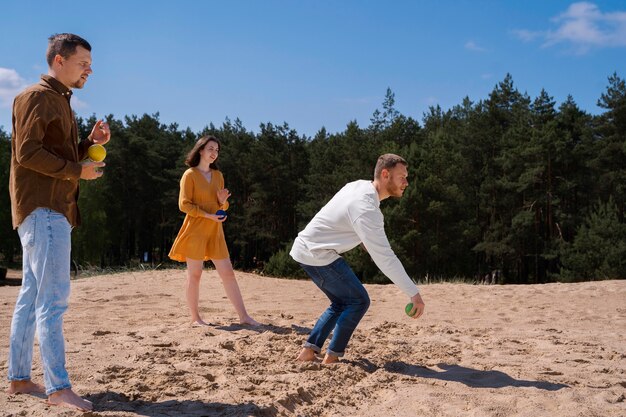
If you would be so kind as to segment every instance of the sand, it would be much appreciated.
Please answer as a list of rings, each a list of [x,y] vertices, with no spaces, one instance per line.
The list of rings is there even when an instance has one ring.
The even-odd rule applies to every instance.
[[[403,313],[408,300],[395,286],[366,285],[373,303],[353,337],[342,364],[324,367],[318,363],[298,364],[294,360],[319,314],[327,307],[327,301],[310,281],[284,280],[237,272],[247,306],[254,318],[268,324],[258,329],[240,326],[214,271],[204,272],[201,293],[201,312],[212,327],[190,327],[183,292],[184,270],[161,270],[97,276],[73,281],[70,307],[65,320],[67,362],[74,389],[95,403],[94,412],[86,413],[46,405],[40,397],[26,395],[10,396],[0,392],[0,416],[380,416],[626,416],[626,281],[516,286],[492,286],[457,284],[435,284],[421,286],[427,308],[425,316],[414,321]],[[18,287],[0,287],[0,374],[6,379],[9,327]],[[42,382],[37,346],[32,379]]]

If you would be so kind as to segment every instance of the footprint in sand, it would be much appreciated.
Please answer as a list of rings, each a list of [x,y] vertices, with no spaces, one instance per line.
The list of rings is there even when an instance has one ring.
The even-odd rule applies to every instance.
[[[231,341],[224,341],[226,342],[221,342],[219,345],[219,347],[230,351],[234,351],[235,349],[235,342]]]
[[[104,330],[98,330],[92,333],[93,336],[103,336],[111,334],[118,334],[115,332]]]

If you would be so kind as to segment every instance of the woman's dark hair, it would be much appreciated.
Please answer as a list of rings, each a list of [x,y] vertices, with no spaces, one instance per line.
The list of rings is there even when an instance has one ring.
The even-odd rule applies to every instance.
[[[62,56],[63,58],[67,59],[76,53],[76,48],[80,46],[91,52],[91,45],[84,39],[77,35],[69,33],[62,33],[60,34],[55,34],[49,37],[48,49],[46,53],[46,59],[49,66],[51,67],[55,57],[57,54]]]
[[[200,160],[200,151],[206,146],[208,142],[213,142],[217,143],[219,151],[221,148],[221,143],[216,137],[209,135],[199,138],[196,143],[192,149],[188,154],[185,160],[185,164],[190,167],[195,167],[199,164]],[[208,166],[213,169],[218,169],[216,162],[215,161]]]

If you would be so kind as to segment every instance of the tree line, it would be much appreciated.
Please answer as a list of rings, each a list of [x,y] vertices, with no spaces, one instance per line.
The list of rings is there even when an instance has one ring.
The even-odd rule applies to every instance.
[[[197,134],[176,124],[165,125],[159,121],[159,114],[107,119],[113,136],[107,147],[105,175],[96,181],[82,181],[79,200],[83,224],[73,232],[73,258],[77,265],[107,267],[168,264],[167,254],[184,217],[178,208],[179,179],[186,168],[183,159],[198,137],[211,133],[223,142],[218,162],[232,196],[225,233],[233,262],[236,268],[261,271],[276,276],[300,276],[299,267],[287,256],[292,240],[311,218],[345,183],[358,179],[371,179],[376,158],[383,153],[397,153],[409,161],[409,184],[402,199],[382,202],[388,238],[410,275],[416,279],[475,279],[496,270],[503,283],[531,283],[618,278],[626,278],[626,84],[616,73],[608,77],[608,84],[597,100],[604,112],[594,116],[580,109],[571,96],[558,106],[544,89],[535,99],[517,89],[510,74],[497,84],[487,97],[475,103],[468,98],[448,110],[432,105],[420,122],[396,111],[394,93],[388,89],[380,110],[376,110],[365,128],[351,121],[343,132],[329,133],[322,127],[312,138],[299,134],[287,124],[261,123],[258,133],[247,130],[239,119],[227,120],[219,127],[211,124]],[[17,233],[12,230],[8,186],[11,136],[0,128],[0,255],[6,264],[18,261],[21,251]],[[364,282],[386,282],[365,252],[358,248],[345,255]],[[81,137],[86,137],[95,120],[78,119]]]

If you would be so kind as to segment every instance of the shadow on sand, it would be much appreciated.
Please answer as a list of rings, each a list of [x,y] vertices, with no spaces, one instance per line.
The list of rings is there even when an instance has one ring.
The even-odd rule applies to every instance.
[[[536,381],[518,380],[501,371],[491,370],[486,371],[482,370],[478,370],[457,365],[439,364],[436,366],[441,370],[436,370],[417,365],[413,365],[398,361],[388,363],[383,367],[389,372],[398,373],[410,376],[425,378],[432,378],[447,381],[459,382],[473,388],[502,388],[510,386],[513,387],[533,387],[539,389],[550,391],[555,391],[569,387],[568,385],[552,383],[544,381]]]
[[[211,403],[195,400],[168,400],[159,402],[155,402],[138,399],[132,400],[124,394],[110,391],[103,392],[84,397],[94,403],[94,413],[109,411],[129,412],[142,416],[156,417],[171,416],[188,416],[192,417],[215,416],[259,416],[270,415],[267,410],[263,410],[253,403],[234,404],[218,403]]]
[[[280,326],[269,324],[265,324],[258,326],[254,326],[238,324],[231,324],[229,325],[211,325],[216,329],[220,330],[229,331],[250,330],[259,333],[267,332],[268,331],[277,334],[287,334],[294,333],[302,335],[309,334],[312,329],[296,325],[286,326]]]

